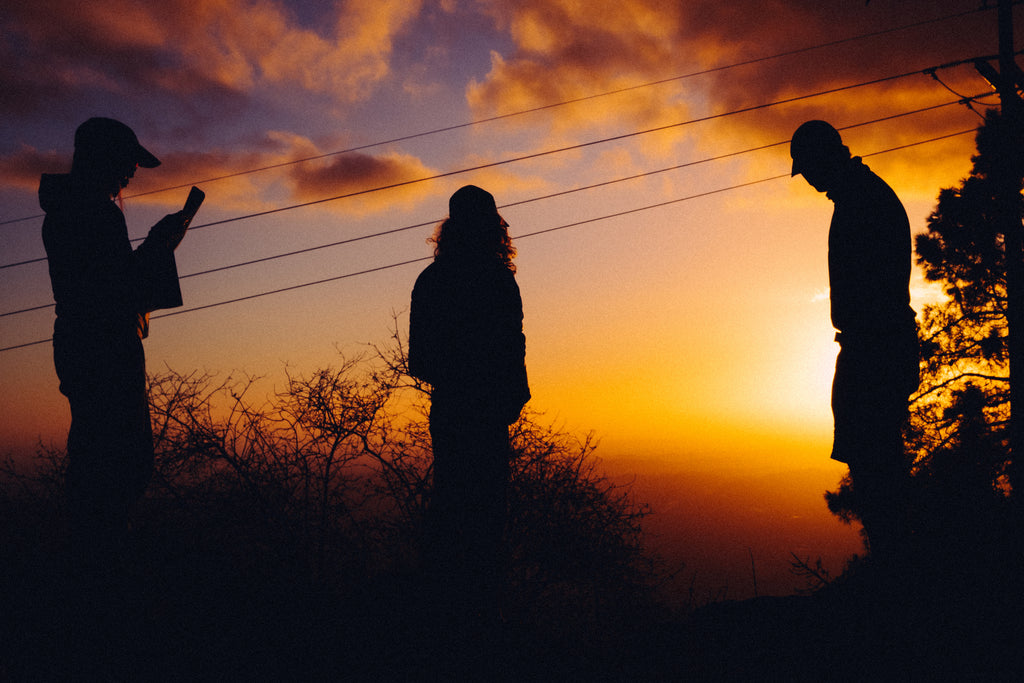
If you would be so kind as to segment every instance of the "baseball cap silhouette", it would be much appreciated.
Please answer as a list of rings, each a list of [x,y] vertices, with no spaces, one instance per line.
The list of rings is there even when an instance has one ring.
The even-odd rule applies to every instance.
[[[145,168],[154,168],[160,165],[160,160],[140,144],[136,135],[126,124],[110,118],[94,117],[87,120],[77,128],[74,139],[75,149],[90,154],[111,154],[120,156]]]
[[[826,157],[844,147],[840,134],[831,124],[820,120],[810,120],[800,125],[794,133],[792,138],[790,151],[793,162],[791,176],[795,176],[801,173],[803,163],[810,159]]]

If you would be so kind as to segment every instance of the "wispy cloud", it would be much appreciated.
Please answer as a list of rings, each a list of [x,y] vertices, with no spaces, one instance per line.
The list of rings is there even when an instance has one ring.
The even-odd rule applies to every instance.
[[[411,155],[391,151],[376,155],[358,152],[349,152],[339,155],[287,167],[287,179],[293,197],[299,201],[314,201],[327,198],[360,193],[369,190],[407,183],[434,175],[438,172]],[[424,184],[415,183],[399,187],[386,193],[371,193],[360,195],[356,202],[345,202],[341,206],[358,211],[385,208],[401,201],[415,201],[429,195]],[[311,141],[279,134],[280,139],[288,139],[288,146],[297,154],[307,158],[319,155]]]
[[[632,86],[653,76],[671,74],[672,69],[691,60],[679,52],[680,3],[667,3],[654,0],[600,0],[584,4],[567,0],[522,0],[515,2],[485,3],[498,26],[509,32],[516,45],[514,54],[492,54],[491,70],[482,81],[471,83],[466,96],[478,117],[526,109]],[[659,118],[674,104],[664,91],[640,90],[612,103],[593,99],[583,106],[562,109],[553,123],[562,131],[622,121],[648,123]]]
[[[325,93],[343,102],[365,98],[390,73],[389,62],[395,39],[419,13],[420,1],[376,3],[371,0],[344,0],[316,31],[300,24],[286,3],[272,0],[212,0],[208,2],[168,0],[127,3],[78,2],[74,0],[37,0],[9,4],[0,23],[5,38],[0,42],[4,83],[9,85],[2,109],[7,113],[26,115],[62,98],[66,100],[97,89],[119,97],[145,91],[150,97],[211,95],[217,91],[237,94],[276,89]]]
[[[644,125],[685,101],[703,113],[727,111],[978,56],[978,33],[994,16],[980,14],[859,40],[847,39],[972,9],[954,0],[891,3],[821,2],[814,0],[740,0],[736,2],[669,3],[658,0],[598,0],[584,4],[570,0],[504,0],[483,3],[515,40],[514,53],[493,55],[491,73],[468,88],[468,100],[478,114],[490,114],[550,104],[597,92],[708,70],[706,74],[670,85],[632,91],[603,112],[598,102],[576,109],[559,110],[567,127],[614,117]],[[880,87],[871,93],[855,92],[763,113],[757,120],[766,133],[791,129],[812,115],[835,118],[841,123],[863,120],[893,104],[891,96],[898,91],[908,107],[943,88],[923,73],[918,79]],[[968,67],[943,73],[949,83],[978,92],[984,85]],[[760,62],[761,58],[832,43],[838,45]],[[722,66],[752,61],[742,67],[716,72]]]
[[[221,208],[257,210],[278,206],[281,202],[305,203],[402,183],[431,176],[438,172],[411,155],[388,151],[377,155],[351,152],[336,155],[319,147],[309,139],[288,132],[272,131],[243,150],[211,149],[200,152],[170,152],[160,155],[162,165],[156,171],[142,170],[136,176],[125,195],[137,195],[136,201],[177,204],[179,197],[155,191],[209,180],[207,186]],[[0,184],[33,192],[38,186],[40,174],[68,172],[71,158],[55,152],[44,152],[23,146],[14,153],[0,156]],[[428,194],[424,185],[414,184],[381,194],[367,194],[354,201],[331,204],[336,210],[357,213],[394,206],[396,202],[418,201]],[[286,189],[285,193],[269,190],[274,187]]]

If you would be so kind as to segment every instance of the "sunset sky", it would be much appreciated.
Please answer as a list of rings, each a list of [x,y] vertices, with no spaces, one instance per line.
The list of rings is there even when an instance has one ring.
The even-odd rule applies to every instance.
[[[0,13],[0,266],[0,284],[0,314],[51,304],[36,195],[40,173],[68,170],[75,127],[89,116],[111,116],[129,124],[164,164],[140,171],[124,195],[130,236],[140,238],[159,217],[180,207],[193,183],[207,191],[207,200],[176,256],[182,276],[300,250],[309,252],[182,279],[184,313],[153,320],[146,350],[149,367],[264,375],[269,394],[285,370],[309,371],[388,339],[394,313],[405,332],[412,284],[432,252],[426,242],[454,190],[470,182],[492,191],[516,241],[533,407],[571,431],[598,433],[600,455],[617,475],[632,475],[663,518],[655,523],[696,571],[704,557],[728,557],[749,571],[751,555],[783,585],[789,551],[835,558],[857,549],[856,531],[830,518],[820,497],[845,471],[827,458],[831,443],[830,384],[836,349],[829,320],[826,239],[832,203],[789,172],[787,141],[798,124],[813,117],[829,120],[904,200],[915,232],[921,232],[940,188],[955,185],[968,171],[979,114],[998,101],[991,94],[968,108],[959,99],[992,92],[968,60],[997,53],[996,12],[976,0],[739,0],[732,2],[645,0],[167,0],[126,3],[8,0]],[[70,417],[57,385],[48,342],[0,352],[0,454],[30,452],[37,440],[62,442]],[[0,348],[50,339],[53,307],[0,317]],[[915,271],[911,289],[916,310],[938,295]],[[194,308],[322,281],[326,282],[189,312]]]

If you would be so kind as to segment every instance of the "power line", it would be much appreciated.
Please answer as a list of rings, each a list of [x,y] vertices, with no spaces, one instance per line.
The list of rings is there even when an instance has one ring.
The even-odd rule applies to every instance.
[[[186,309],[172,311],[150,317],[154,320],[208,309],[236,303],[271,295],[287,292],[358,276],[377,272],[432,259],[431,255],[401,262],[323,279],[236,298],[210,304],[202,305]],[[0,349],[1,353],[6,349]]]
[[[791,177],[791,173],[786,173],[716,189],[697,194],[631,209],[599,217],[523,234],[515,237],[516,240],[557,231],[604,220],[621,217],[640,212],[663,207],[724,192]],[[871,153],[859,155],[863,158],[874,156],[911,147],[938,141],[978,131],[975,128],[948,134]],[[775,146],[788,143],[788,141],[773,144],[768,146]]]
[[[654,170],[530,198],[502,205],[501,209],[545,200],[663,173],[760,151],[785,144],[789,141],[785,140],[743,150],[704,158]],[[196,277],[299,255],[420,228],[436,224],[441,218],[402,227],[395,228],[283,253],[277,254],[182,275],[180,279]],[[870,120],[839,127],[843,131],[935,110],[964,102],[964,98]],[[0,318],[51,308],[56,304],[50,303],[19,310],[0,313]]]
[[[322,159],[334,156],[452,131],[510,118],[646,88],[764,62],[848,43],[963,17],[984,11],[989,8],[983,7],[944,16],[862,34],[815,45],[798,48],[770,55],[647,82],[516,111],[487,117],[449,126],[407,135],[342,150],[211,178],[200,182],[210,182]],[[150,194],[189,187],[199,182],[175,186],[141,194]]]
[[[729,191],[790,177],[788,173],[773,176],[657,203],[634,208],[615,213],[544,229],[516,236],[514,240],[519,240],[646,211]],[[282,288],[261,292],[241,297],[152,316],[153,320],[200,311],[337,281],[366,274],[378,272],[428,260],[433,257],[427,256],[373,268]],[[869,157],[917,146],[976,132],[977,127],[861,155],[863,157]],[[47,343],[53,340],[49,338],[1,348],[0,353]],[[774,143],[773,146],[785,143]]]
[[[167,187],[131,195],[126,198],[141,197],[242,176],[318,160],[448,132],[600,98],[742,67],[876,37],[963,17],[991,9],[985,6],[978,8],[871,32],[814,45],[796,48],[774,54],[750,59],[675,76],[664,78],[593,94],[483,118],[461,123],[365,144],[345,149],[216,176],[184,184]],[[0,221],[0,226],[40,218],[43,214]]]
[[[355,191],[343,194],[276,208],[193,226],[191,231],[274,214],[417,184],[509,164],[581,149],[681,127],[710,121],[855,89],[902,79],[911,76],[924,74],[937,69],[943,69],[975,62],[977,58],[971,58],[941,65],[922,70],[916,70],[800,95],[655,127],[509,158],[413,179]],[[0,265],[0,270],[46,261],[46,256]],[[131,241],[142,241],[142,237]]]

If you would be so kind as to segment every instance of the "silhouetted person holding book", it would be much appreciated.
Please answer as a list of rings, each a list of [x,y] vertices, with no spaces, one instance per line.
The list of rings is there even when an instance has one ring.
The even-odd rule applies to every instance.
[[[919,352],[915,315],[910,305],[911,239],[907,213],[894,191],[843,144],[839,133],[825,121],[807,121],[796,130],[791,141],[792,175],[802,175],[815,190],[826,193],[835,205],[829,232],[829,265],[831,317],[840,346],[833,383],[834,444],[831,458],[847,464],[864,528],[873,552],[884,550],[892,542],[908,472],[903,450],[902,429],[908,414],[908,398],[919,386]]]
[[[139,168],[155,168],[161,162],[140,144],[134,132],[122,122],[107,118],[91,118],[77,128],[70,174],[43,174],[39,190],[40,205],[46,213],[42,230],[56,310],[53,340],[54,360],[61,391],[68,399],[71,411],[66,488],[73,570],[85,576],[99,576],[115,568],[127,533],[129,511],[148,485],[154,458],[146,385],[145,363],[142,341],[148,334],[148,312],[182,305],[174,253],[188,226],[182,213],[169,214],[152,227],[146,240],[134,250],[129,241],[125,217],[115,201]]]
[[[433,451],[433,490],[428,513],[426,559],[428,569],[445,585],[438,586],[441,596],[468,600],[470,609],[486,608],[495,595],[502,567],[500,552],[505,523],[510,466],[509,425],[515,422],[530,396],[526,374],[522,303],[512,260],[515,254],[504,219],[499,215],[492,194],[470,184],[451,195],[448,218],[440,224],[434,237],[436,259],[419,275],[412,293],[408,362],[410,374],[432,385],[430,427]]]

